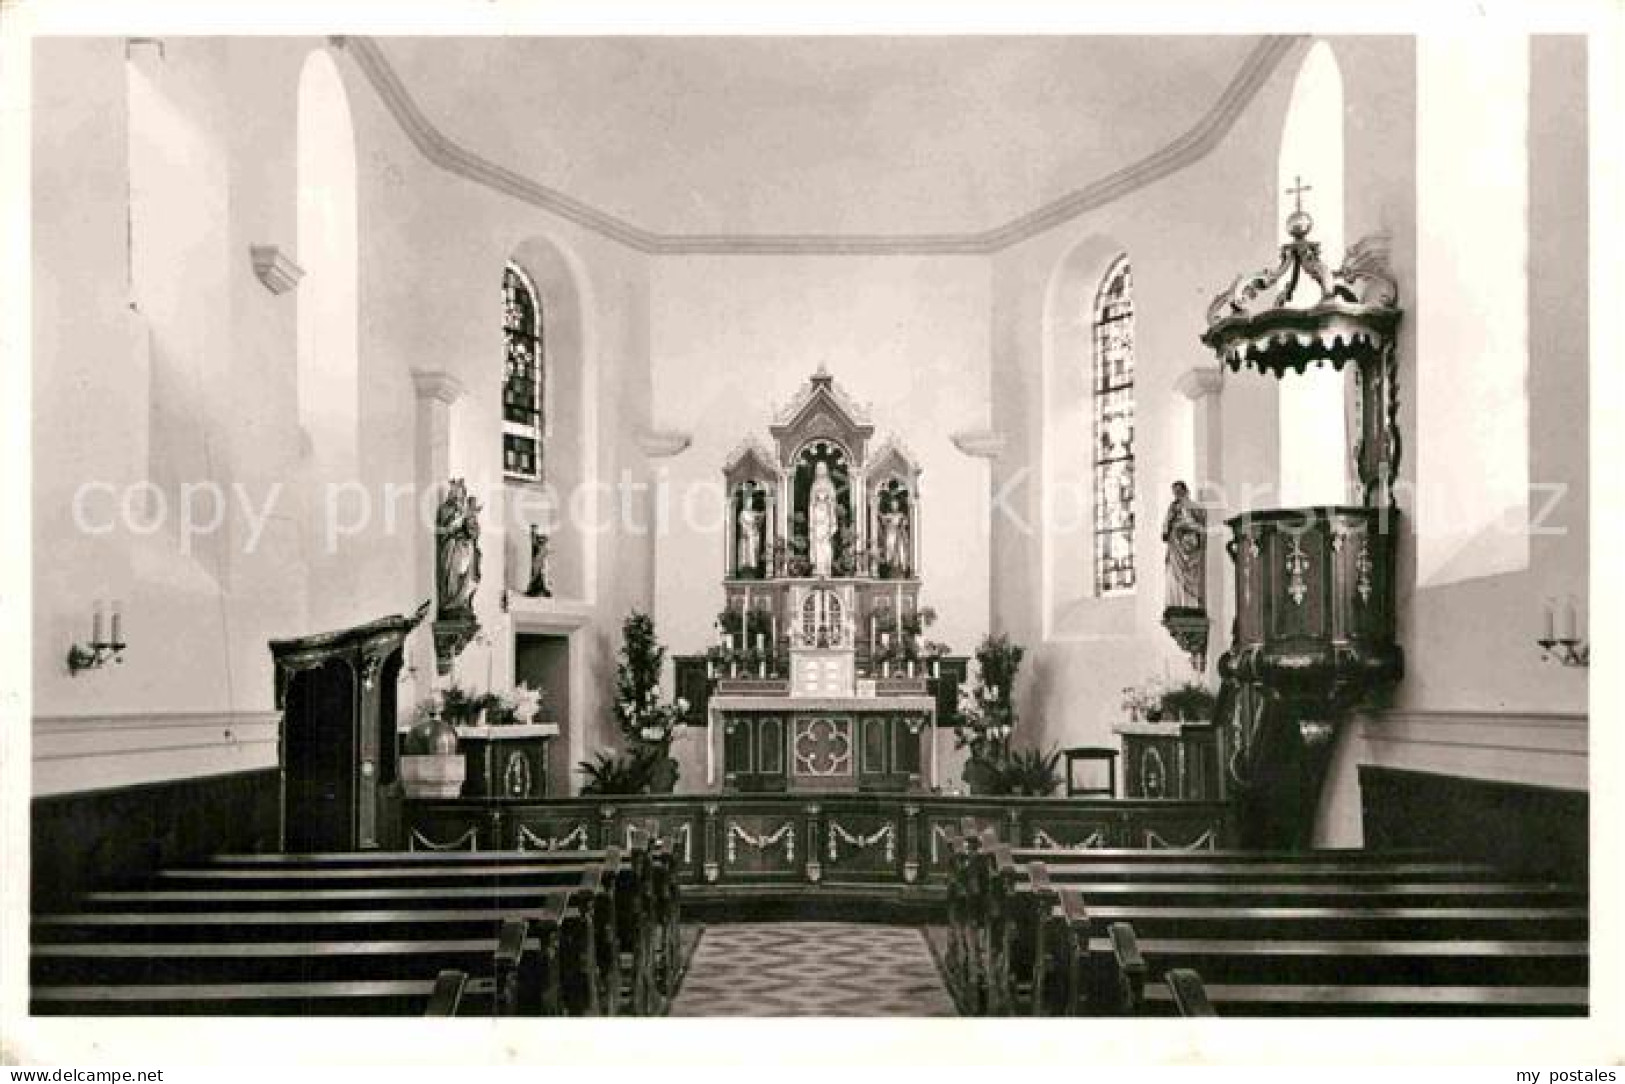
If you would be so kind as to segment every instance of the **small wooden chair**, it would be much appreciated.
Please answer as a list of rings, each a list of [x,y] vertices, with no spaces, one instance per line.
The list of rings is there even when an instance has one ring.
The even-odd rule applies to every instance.
[[[1116,765],[1119,749],[1106,747],[1080,746],[1064,750],[1067,796],[1093,796],[1116,797]],[[1073,765],[1078,761],[1091,762],[1105,762],[1107,770],[1107,782],[1105,787],[1081,787],[1076,784]]]

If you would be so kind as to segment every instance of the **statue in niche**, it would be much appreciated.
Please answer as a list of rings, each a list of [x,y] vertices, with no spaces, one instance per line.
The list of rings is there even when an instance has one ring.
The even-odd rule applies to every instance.
[[[748,489],[742,494],[741,507],[738,517],[736,544],[736,573],[740,575],[761,575],[764,547],[764,531],[766,512],[756,508],[754,491]]]
[[[1205,579],[1206,511],[1191,499],[1185,481],[1175,481],[1172,487],[1174,499],[1167,510],[1162,533],[1166,549],[1166,611],[1205,611]]]
[[[909,514],[903,510],[903,501],[897,494],[882,496],[879,518],[881,533],[880,559],[887,576],[906,577],[910,571],[908,556],[909,548]]]
[[[534,597],[551,598],[553,594],[551,582],[550,561],[550,538],[535,525],[530,525],[531,553],[531,566],[529,583],[526,589],[527,596]]]
[[[437,549],[437,579],[440,617],[472,615],[472,601],[481,577],[480,529],[478,517],[481,507],[462,479],[453,479],[438,511],[436,521]]]
[[[832,573],[835,555],[835,538],[839,528],[839,519],[836,488],[830,477],[828,465],[820,460],[816,465],[808,499],[809,548],[813,574],[819,577],[829,577]]]

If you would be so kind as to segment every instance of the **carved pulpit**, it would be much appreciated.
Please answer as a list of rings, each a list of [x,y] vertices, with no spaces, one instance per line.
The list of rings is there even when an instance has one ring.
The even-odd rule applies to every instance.
[[[822,367],[769,425],[770,445],[751,437],[725,461],[722,473],[729,496],[723,610],[718,619],[718,641],[705,658],[706,720],[713,729],[708,747],[708,782],[737,791],[907,790],[937,783],[930,732],[937,711],[936,679],[949,661],[930,655],[924,644],[919,552],[919,463],[900,442],[890,439],[871,449],[876,427]],[[692,660],[680,660],[680,677],[689,688],[700,679]]]
[[[1395,332],[1401,316],[1397,289],[1380,242],[1369,238],[1353,247],[1335,272],[1323,264],[1318,243],[1309,239],[1313,221],[1300,207],[1286,220],[1289,236],[1274,270],[1240,278],[1210,304],[1204,341],[1233,372],[1247,367],[1287,380],[1312,365],[1355,366],[1358,391],[1353,454],[1361,490],[1361,505],[1248,510],[1229,520],[1228,551],[1234,564],[1237,607],[1233,641],[1218,665],[1224,684],[1219,711],[1226,787],[1240,801],[1243,843],[1262,846],[1307,846],[1336,729],[1352,709],[1382,694],[1403,676],[1403,654],[1395,638],[1394,566],[1400,515],[1392,494],[1400,453]]]

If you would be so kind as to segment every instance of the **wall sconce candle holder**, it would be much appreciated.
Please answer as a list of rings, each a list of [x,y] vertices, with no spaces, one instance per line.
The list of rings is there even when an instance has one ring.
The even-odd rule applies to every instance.
[[[1580,604],[1578,599],[1571,595],[1561,606],[1556,598],[1548,598],[1544,604],[1543,621],[1543,636],[1536,641],[1542,651],[1542,662],[1556,661],[1566,668],[1589,668],[1589,639],[1581,635]]]
[[[112,604],[110,635],[103,639],[103,604],[98,600],[93,609],[92,638],[86,643],[75,642],[70,646],[67,657],[67,665],[71,675],[76,675],[82,671],[101,668],[110,661],[122,665],[122,654],[127,645],[122,635],[122,606],[116,601]]]
[[[1537,641],[1542,650],[1542,660],[1547,662],[1556,661],[1565,667],[1589,668],[1589,642],[1581,638],[1542,638]]]

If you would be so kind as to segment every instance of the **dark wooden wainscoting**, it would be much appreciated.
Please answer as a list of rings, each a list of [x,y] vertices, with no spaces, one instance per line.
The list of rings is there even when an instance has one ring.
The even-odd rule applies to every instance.
[[[59,910],[84,889],[140,881],[161,866],[188,862],[214,853],[275,851],[278,847],[278,772],[274,768],[35,798],[31,806],[31,897],[36,910]]]
[[[1588,870],[1588,794],[1537,786],[1478,780],[1432,773],[1363,766],[1359,770],[1365,847],[1372,849],[1420,847],[1460,857],[1488,861],[1526,875],[1584,881]]]

